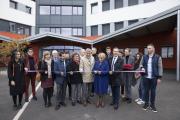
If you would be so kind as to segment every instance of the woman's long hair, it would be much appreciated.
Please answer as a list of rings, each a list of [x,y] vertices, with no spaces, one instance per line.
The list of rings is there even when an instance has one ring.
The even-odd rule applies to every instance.
[[[17,50],[13,50],[11,55],[10,62],[14,62],[15,61],[17,52],[20,52],[21,54],[21,52]]]
[[[135,64],[140,64],[141,59],[143,55],[143,54],[139,52],[139,54],[138,52],[135,56]],[[138,55],[140,56],[138,60],[137,58],[137,54]]]

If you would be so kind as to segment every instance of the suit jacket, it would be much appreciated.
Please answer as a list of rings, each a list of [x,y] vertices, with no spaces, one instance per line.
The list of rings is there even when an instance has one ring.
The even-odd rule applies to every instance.
[[[65,60],[65,67],[64,64],[64,60],[58,59],[60,60],[54,61],[54,67],[55,81],[57,84],[63,84],[63,83],[66,79],[66,67],[67,63]],[[65,75],[61,75],[61,72],[65,73],[63,74]]]
[[[83,72],[82,75],[83,81],[84,83],[88,83],[93,82],[93,74],[91,72],[94,66],[95,62],[93,55],[92,57],[91,55],[90,62],[86,57],[85,55],[84,57],[82,57],[80,61],[80,65],[79,70]]]
[[[127,81],[128,79],[134,87],[135,83],[136,85],[136,81],[134,77],[134,73],[123,73],[123,82]],[[132,65],[132,69],[130,70],[134,70],[135,58],[134,56],[130,55],[128,59],[128,60],[127,64],[131,64]],[[124,65],[126,64],[126,57],[123,57]]]
[[[113,72],[111,76],[110,74],[110,84],[113,86],[119,86],[121,84],[122,80],[122,74],[119,72]],[[118,56],[118,57],[115,63],[114,64],[114,71],[119,71],[123,70],[123,59],[122,58]],[[109,59],[110,66],[111,66],[113,58],[113,57]],[[112,68],[109,69],[112,70]]]
[[[130,55],[128,60],[127,64],[131,64],[133,66],[132,69],[133,71],[134,69],[135,60],[134,56]],[[123,64],[126,64],[126,57],[123,57]]]

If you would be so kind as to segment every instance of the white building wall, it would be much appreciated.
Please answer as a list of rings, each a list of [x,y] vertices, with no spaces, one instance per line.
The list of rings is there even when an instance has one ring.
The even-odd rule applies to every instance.
[[[178,5],[180,5],[180,0],[157,0],[153,2],[145,3],[143,3],[143,0],[139,0],[139,4],[138,5],[128,6],[128,0],[124,0],[124,8],[112,9],[113,8],[112,4],[114,4],[114,0],[110,0],[110,10],[106,11],[102,11],[102,1],[104,0],[87,0],[86,11],[86,26],[89,27],[94,25],[98,25],[103,24],[117,22],[124,21],[124,27],[128,26],[127,25],[128,20],[132,20],[137,19],[141,20],[141,19],[150,17],[167,10],[172,8]],[[97,13],[93,14],[91,14],[91,4],[98,2],[98,9]],[[87,33],[87,35],[90,35],[90,33]],[[113,32],[112,30],[111,32]]]
[[[5,20],[14,22],[19,23],[30,26],[33,26],[34,28],[35,24],[35,19],[36,13],[35,15],[36,10],[36,6],[34,1],[30,0],[12,0],[14,1],[28,6],[32,8],[31,10],[31,14],[29,14],[25,12],[11,8],[10,7],[10,0],[1,0],[0,7],[0,19],[4,19]]]

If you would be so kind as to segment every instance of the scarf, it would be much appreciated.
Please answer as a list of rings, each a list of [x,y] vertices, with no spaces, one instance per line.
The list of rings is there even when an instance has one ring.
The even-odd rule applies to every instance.
[[[51,61],[52,63],[51,59],[47,60],[45,59],[46,64],[47,62],[48,72],[48,78],[49,78],[53,77],[51,75]]]

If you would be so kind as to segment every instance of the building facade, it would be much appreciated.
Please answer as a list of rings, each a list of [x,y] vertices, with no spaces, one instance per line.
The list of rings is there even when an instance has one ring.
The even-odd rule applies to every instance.
[[[1,0],[0,9],[1,12],[0,17],[0,31],[10,32],[12,33],[23,34],[30,35],[34,35],[35,31],[35,15],[36,9],[35,1],[31,0]]]
[[[101,35],[105,35],[109,33],[112,33],[117,30],[128,27],[128,26],[133,24],[144,19],[148,18],[167,10],[176,6],[180,4],[180,0],[87,0],[86,7],[87,8],[86,13],[86,35],[88,36]]]
[[[86,34],[86,0],[36,0],[36,10],[37,8],[36,15],[36,33],[51,32],[64,35],[71,36],[85,36]]]

